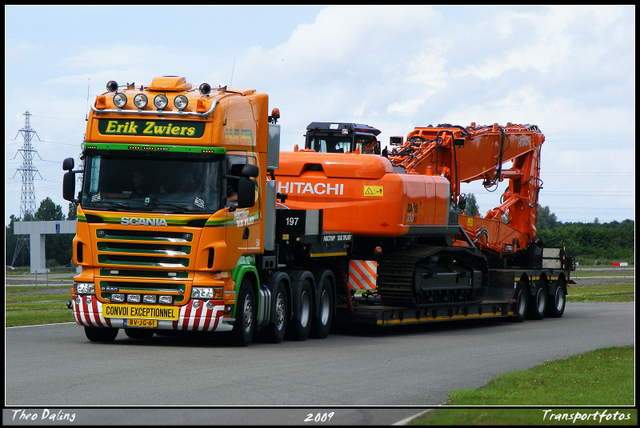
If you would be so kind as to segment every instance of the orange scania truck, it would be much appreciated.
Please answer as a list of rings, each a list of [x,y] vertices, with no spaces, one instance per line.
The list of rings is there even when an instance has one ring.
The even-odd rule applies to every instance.
[[[73,262],[82,269],[75,278],[69,308],[90,341],[113,342],[121,328],[129,338],[150,339],[153,335],[179,331],[219,334],[247,347],[257,335],[272,342],[326,337],[336,324],[393,325],[503,316],[518,321],[563,315],[572,262],[561,249],[546,249],[535,235],[539,173],[539,150],[544,138],[536,127],[418,127],[390,153],[380,150],[377,129],[365,125],[320,123],[308,129],[305,149],[280,153],[279,110],[269,112],[268,96],[253,90],[202,85],[195,88],[182,77],[166,76],[153,79],[149,85],[107,83],[107,92],[95,98],[89,115],[82,155],[83,166],[76,170],[72,157],[64,161],[63,197],[78,204],[77,229],[73,244]],[[460,183],[480,179],[490,183],[510,181],[502,204],[483,218],[464,216]],[[82,174],[82,188],[76,191],[76,175]],[[514,163],[509,169],[501,169],[505,162]]]

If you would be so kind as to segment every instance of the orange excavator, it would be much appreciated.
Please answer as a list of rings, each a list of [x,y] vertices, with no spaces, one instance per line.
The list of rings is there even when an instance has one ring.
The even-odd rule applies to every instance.
[[[414,128],[403,142],[403,137],[391,137],[392,151],[380,150],[380,144],[375,138],[380,132],[366,125],[314,122],[307,129],[305,149],[280,153],[280,167],[276,172],[278,192],[286,195],[283,207],[300,210],[323,209],[323,229],[354,233],[353,252],[356,259],[372,260],[376,270],[376,290],[385,303],[419,308],[485,301],[490,298],[503,299],[511,294],[495,293],[498,288],[512,289],[522,280],[531,297],[541,302],[534,317],[542,317],[547,299],[553,304],[558,292],[563,305],[566,284],[557,285],[542,272],[536,272],[544,263],[543,246],[536,236],[538,196],[542,183],[540,179],[540,148],[546,138],[535,125],[477,126],[473,123],[467,127],[444,125]],[[502,181],[509,181],[500,204],[483,217],[465,215],[465,195],[461,193],[460,184],[481,180],[486,188],[494,191]],[[363,133],[366,128],[369,140],[366,145],[356,143],[358,138],[348,138],[350,134]],[[332,149],[336,138],[344,140],[339,153]],[[556,257],[564,269],[570,258]],[[521,270],[505,278],[505,268]]]

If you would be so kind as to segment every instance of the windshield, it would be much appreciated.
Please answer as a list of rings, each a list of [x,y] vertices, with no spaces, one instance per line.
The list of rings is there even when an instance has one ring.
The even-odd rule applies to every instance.
[[[310,148],[318,152],[323,153],[342,153],[351,151],[351,137],[312,137],[310,140]]]
[[[348,136],[323,136],[321,137],[315,136],[309,138],[308,148],[310,148],[321,153],[341,153],[352,152],[352,139]],[[355,142],[355,146],[360,153],[367,154],[379,154],[379,145],[376,139],[358,137]]]
[[[222,174],[223,156],[214,156],[195,158],[149,158],[134,157],[118,154],[96,154],[85,157],[85,170],[81,202],[81,206],[97,209],[124,211],[183,212],[215,212],[223,206],[226,200],[227,192],[221,193],[223,178]]]

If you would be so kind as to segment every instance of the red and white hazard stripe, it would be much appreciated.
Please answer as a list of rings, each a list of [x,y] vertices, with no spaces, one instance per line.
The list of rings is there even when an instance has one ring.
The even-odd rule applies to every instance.
[[[102,303],[94,296],[74,296],[73,301],[73,313],[76,323],[83,326],[96,327],[111,327],[110,320],[103,317],[102,314]]]
[[[352,289],[376,289],[377,271],[377,262],[372,261],[350,260],[349,279],[349,287]]]
[[[208,331],[215,331],[222,326],[221,318],[223,317],[224,309],[223,301],[215,301],[212,308],[203,301],[199,301],[199,307],[195,308],[192,302],[180,308],[178,319],[169,324],[175,330]],[[102,314],[102,303],[94,296],[78,295],[74,295],[72,300],[73,304],[73,313],[76,323],[82,326],[95,327],[115,327],[122,324],[122,319],[114,319],[117,325],[112,325],[111,318],[105,318]],[[226,325],[220,330],[228,330],[230,326]]]
[[[201,301],[198,308],[194,308],[192,302],[180,308],[179,319],[173,322],[174,329],[179,330],[204,331],[215,331],[222,316],[224,311],[224,306],[221,300],[219,305],[216,305],[209,307],[206,303]]]

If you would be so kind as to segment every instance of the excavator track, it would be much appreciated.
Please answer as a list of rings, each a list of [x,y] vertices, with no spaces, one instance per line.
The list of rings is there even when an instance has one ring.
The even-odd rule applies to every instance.
[[[486,259],[473,249],[458,247],[416,246],[405,250],[390,254],[378,262],[377,281],[378,293],[383,303],[389,305],[422,308],[450,306],[478,303],[482,301],[486,294],[488,269]]]

